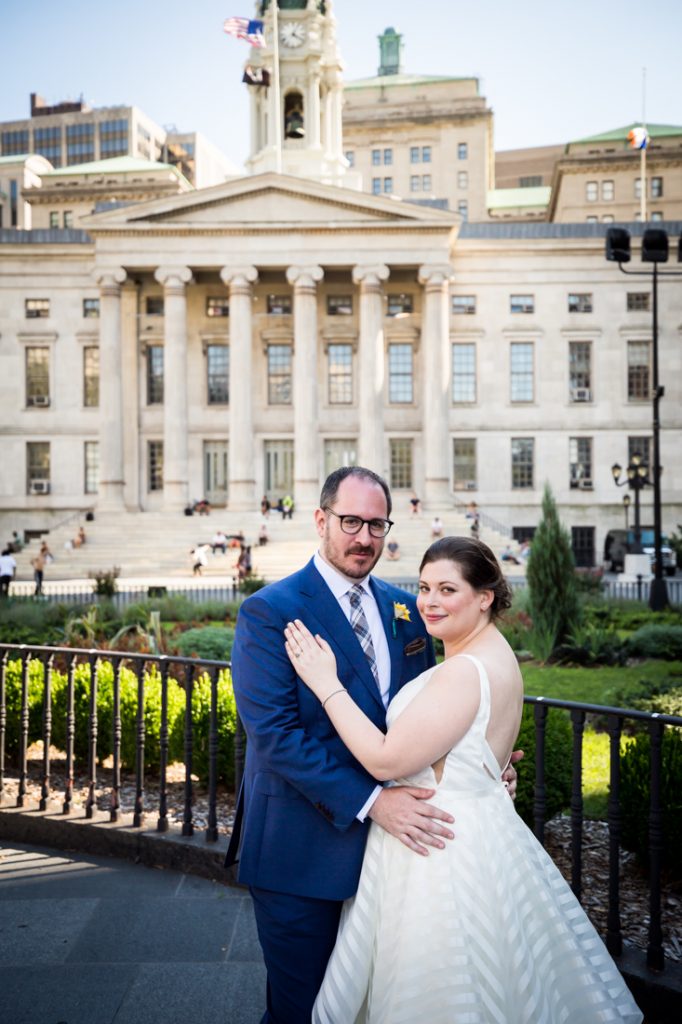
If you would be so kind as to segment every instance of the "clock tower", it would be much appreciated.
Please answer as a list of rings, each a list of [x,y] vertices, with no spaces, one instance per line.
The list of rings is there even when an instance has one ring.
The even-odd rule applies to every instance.
[[[342,65],[336,42],[336,27],[331,0],[279,0],[277,11],[273,11],[273,0],[261,0],[256,5],[256,16],[264,21],[265,48],[253,49],[247,63],[256,73],[256,79],[262,81],[261,69],[267,71],[268,85],[249,85],[251,112],[251,148],[247,166],[251,174],[279,171],[296,176],[315,179],[331,184],[360,188],[359,176],[349,170],[342,148]],[[277,41],[273,26],[277,21]],[[276,63],[279,68],[279,82],[276,73]]]

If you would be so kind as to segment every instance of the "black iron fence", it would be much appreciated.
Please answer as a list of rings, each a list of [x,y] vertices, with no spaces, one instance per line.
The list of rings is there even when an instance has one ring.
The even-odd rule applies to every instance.
[[[29,742],[32,734],[31,717],[39,707],[42,750],[39,805],[44,811],[57,794],[52,790],[50,751],[55,726],[52,697],[55,672],[66,676],[64,737],[66,759],[63,791],[60,796],[64,816],[72,813],[76,751],[76,684],[79,665],[89,666],[89,701],[87,719],[87,794],[84,817],[93,818],[98,787],[99,681],[106,669],[110,681],[111,751],[110,821],[121,820],[121,755],[123,732],[121,681],[124,667],[133,672],[136,688],[133,828],[141,826],[150,807],[145,805],[145,767],[151,759],[158,767],[157,832],[169,830],[167,772],[169,764],[169,680],[177,678],[185,692],[183,741],[184,801],[181,831],[185,837],[195,833],[193,806],[193,767],[197,726],[192,713],[192,692],[201,679],[209,681],[210,700],[208,728],[208,812],[205,836],[207,844],[218,840],[217,785],[219,774],[219,733],[227,726],[219,717],[219,687],[231,685],[226,674],[230,663],[179,657],[54,647],[0,644],[0,805],[5,794],[7,738],[13,730],[15,741],[16,807],[25,807],[27,796]],[[608,804],[609,872],[608,915],[606,942],[611,954],[620,955],[623,945],[619,883],[619,861],[621,845],[620,742],[624,729],[646,728],[650,736],[650,801],[648,818],[649,926],[646,966],[659,972],[665,968],[665,958],[662,941],[661,868],[665,839],[663,832],[661,777],[663,736],[666,729],[682,729],[682,717],[539,697],[524,697],[526,703],[534,706],[536,772],[533,810],[535,835],[544,843],[546,812],[546,723],[549,708],[565,709],[572,722],[572,794],[570,799],[572,888],[579,899],[582,891],[583,804],[582,775],[583,736],[587,715],[597,715],[606,722],[610,741],[610,771]],[[145,688],[152,672],[157,682],[160,696],[157,748],[149,750],[145,710]],[[232,719],[235,792],[239,787],[244,769],[245,737],[236,713]],[[37,674],[32,666],[43,665]]]

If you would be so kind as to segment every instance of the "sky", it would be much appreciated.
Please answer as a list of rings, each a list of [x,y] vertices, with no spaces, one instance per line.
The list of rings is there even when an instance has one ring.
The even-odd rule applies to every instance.
[[[562,143],[641,121],[644,91],[647,122],[682,125],[682,2],[676,0],[486,0],[333,0],[339,43],[347,81],[378,73],[378,37],[389,25],[403,34],[405,72],[475,77],[495,116],[495,146],[497,150]],[[228,15],[255,16],[255,0],[0,0],[0,122],[30,116],[29,93],[36,92],[52,103],[82,97],[92,106],[135,105],[161,125],[202,133],[240,166],[248,154],[249,119],[247,87],[241,83],[242,67],[250,51],[249,45],[225,35],[221,26]]]

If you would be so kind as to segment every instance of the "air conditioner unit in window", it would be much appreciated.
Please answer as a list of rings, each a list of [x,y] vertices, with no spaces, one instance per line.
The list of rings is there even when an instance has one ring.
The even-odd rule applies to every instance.
[[[591,392],[590,388],[580,387],[571,388],[570,395],[573,402],[584,402],[591,401]]]
[[[476,490],[477,486],[475,481],[467,481],[466,485],[466,489],[469,490]]]
[[[583,478],[578,481],[578,485],[580,489],[591,490],[593,489],[593,483],[592,479],[588,478]]]
[[[29,398],[28,404],[33,406],[37,406],[46,407],[50,405],[50,397],[47,395],[36,395]]]
[[[29,490],[31,494],[49,494],[50,490],[50,482],[47,480],[31,480]]]

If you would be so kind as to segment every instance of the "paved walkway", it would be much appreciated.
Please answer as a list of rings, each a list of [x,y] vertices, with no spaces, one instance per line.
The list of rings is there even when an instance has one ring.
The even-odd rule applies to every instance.
[[[233,1024],[258,1024],[264,1009],[265,974],[249,896],[244,890],[231,888],[190,875],[154,869],[104,857],[60,852],[6,841],[0,845],[0,1021],[4,1024]]]

